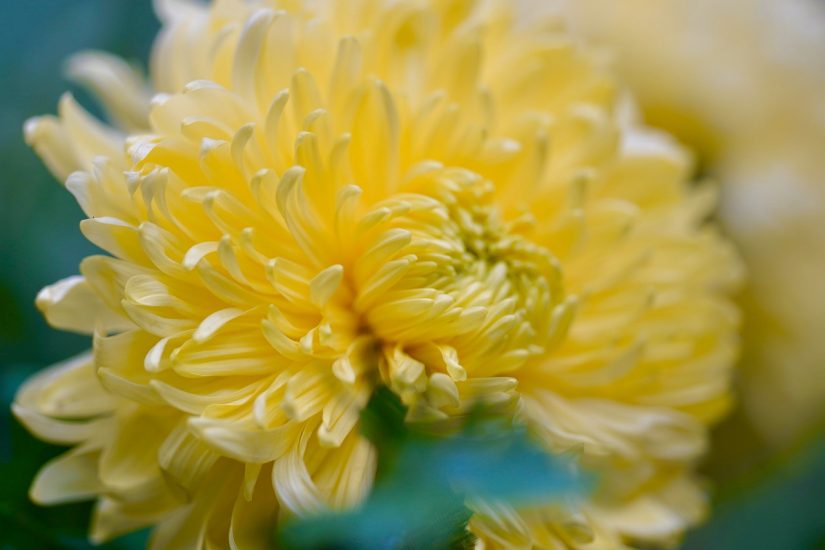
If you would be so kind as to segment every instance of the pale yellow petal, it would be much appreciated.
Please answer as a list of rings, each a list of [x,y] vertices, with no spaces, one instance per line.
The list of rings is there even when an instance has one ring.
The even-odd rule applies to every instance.
[[[208,446],[217,453],[243,462],[254,463],[265,463],[279,458],[289,451],[296,444],[298,429],[298,425],[294,423],[289,423],[281,427],[265,430],[257,429],[256,427],[239,425],[229,421],[212,419],[202,417],[190,419],[189,423],[193,432]]]
[[[94,497],[102,491],[103,487],[97,475],[97,463],[99,459],[99,451],[80,448],[69,452],[47,463],[38,473],[30,490],[30,496],[32,500],[41,505],[66,503],[87,500]]]
[[[130,329],[134,326],[129,320],[109,309],[93,290],[83,276],[71,276],[43,289],[37,294],[36,304],[49,323],[56,328],[84,334],[91,334],[98,329],[108,332],[117,332]]]
[[[689,461],[701,455],[706,445],[706,436],[700,424],[690,416],[670,409],[633,406],[604,400],[584,399],[567,399],[543,390],[525,398],[527,414],[540,426],[550,441],[562,448],[582,448],[584,452],[599,455],[619,456],[628,461],[636,461],[648,459]]]
[[[119,58],[103,52],[88,51],[75,54],[68,61],[66,71],[69,78],[89,89],[105,107],[109,116],[113,118],[121,128],[132,131],[145,129],[148,124],[149,92],[143,78],[137,70]]]
[[[270,542],[273,535],[273,526],[277,523],[278,504],[271,486],[271,474],[268,468],[264,468],[258,477],[253,491],[248,499],[241,495],[237,496],[232,512],[229,536],[229,543],[232,550],[258,549],[263,550],[270,547]]]

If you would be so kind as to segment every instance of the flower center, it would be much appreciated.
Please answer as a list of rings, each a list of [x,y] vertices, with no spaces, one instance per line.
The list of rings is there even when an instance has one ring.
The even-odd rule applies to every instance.
[[[432,165],[416,167],[405,181],[402,192],[375,206],[388,212],[386,221],[363,235],[365,246],[355,268],[355,306],[384,348],[384,376],[398,393],[411,399],[427,390],[429,377],[440,372],[459,382],[471,372],[473,377],[494,377],[518,368],[531,356],[542,352],[552,332],[552,311],[562,301],[561,273],[552,253],[518,233],[526,224],[504,221],[494,203],[494,185],[473,172]],[[497,361],[486,360],[495,355]]]

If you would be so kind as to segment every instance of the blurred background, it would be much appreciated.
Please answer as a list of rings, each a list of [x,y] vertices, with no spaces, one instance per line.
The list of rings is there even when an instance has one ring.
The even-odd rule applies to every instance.
[[[61,93],[70,89],[92,113],[96,108],[84,93],[62,77],[66,56],[85,49],[102,49],[144,66],[158,26],[149,0],[0,0],[0,75],[0,278],[0,549],[84,548],[90,505],[73,505],[42,509],[28,502],[27,489],[38,467],[61,450],[34,440],[11,417],[8,409],[18,385],[34,371],[88,349],[89,339],[49,329],[33,305],[36,294],[41,287],[76,273],[79,260],[93,250],[77,230],[82,211],[23,142],[22,125],[29,116],[54,112]],[[820,420],[825,410],[825,394],[802,378],[803,396],[779,391],[753,414],[753,396],[777,388],[777,381],[752,367],[741,372],[757,382],[737,381],[751,407],[742,407],[716,431],[713,452],[702,469],[713,486],[715,510],[708,523],[687,537],[686,548],[825,549],[825,431]],[[707,135],[727,135],[725,125],[733,119],[720,115],[736,108],[729,94],[720,105],[703,110],[702,98],[714,92],[702,72],[690,70],[691,56],[676,51],[673,58],[682,62],[660,79],[626,71],[628,85],[639,88],[643,111],[650,122],[672,131],[698,150],[704,171],[721,179],[746,179],[746,171],[725,160],[725,145]],[[695,26],[715,35],[688,43],[685,51],[702,54],[707,66],[716,49],[727,51],[726,63],[759,65],[764,62],[765,52],[747,42],[754,36],[727,34],[719,20],[683,19],[688,13],[676,11],[662,21],[652,17],[642,23],[658,27],[660,45],[675,33]],[[634,23],[605,23],[604,2],[582,0],[577,16],[584,31],[608,45],[617,45],[618,67],[660,66],[668,61],[644,56],[619,31],[634,31]],[[751,7],[768,18],[764,0],[715,0],[730,22],[753,20]],[[730,231],[743,243],[749,263],[780,263],[772,269],[783,271],[782,259],[764,258],[750,252],[765,235],[748,238],[741,224],[729,223]],[[796,72],[817,71],[825,79],[825,57],[793,41],[788,58],[807,57],[808,63]],[[780,356],[778,372],[795,373],[802,367],[825,373],[825,360],[788,354],[786,370]],[[825,152],[825,139],[817,144],[820,134],[795,135],[793,129],[779,136],[786,145],[803,140],[808,150]],[[779,104],[772,116],[783,118],[783,107],[804,114],[804,93]],[[802,18],[805,33],[825,36],[825,19]],[[825,343],[825,316],[806,318],[808,329]],[[144,534],[111,543],[106,548],[140,548],[145,542]],[[825,259],[825,248],[804,239],[801,254]],[[728,205],[754,193],[743,185],[724,193]],[[758,101],[759,89],[751,97],[738,98],[763,116],[767,110]],[[744,296],[745,308],[757,318],[763,313],[752,297]],[[746,338],[762,341],[760,324],[746,327]],[[690,87],[690,94],[676,94],[658,81],[665,79],[675,87]],[[789,334],[784,337],[793,352],[808,351]],[[809,276],[825,287],[825,270],[812,269]],[[825,97],[825,88],[804,82],[804,90]],[[724,35],[742,50],[736,58],[724,44]],[[770,40],[780,40],[797,23],[789,22]],[[767,76],[763,86],[782,88],[783,83]],[[751,124],[758,123],[746,110],[737,109]],[[809,297],[813,303],[825,299],[824,292]],[[757,280],[748,293],[763,292]],[[817,227],[825,228],[825,218],[814,219]],[[688,0],[663,4],[699,5]],[[814,180],[825,174],[812,167]],[[761,352],[746,351],[745,361]],[[707,127],[721,117],[720,128]],[[677,98],[670,103],[661,101],[661,96]],[[752,85],[745,77],[739,87]],[[788,263],[783,272],[797,269]]]
[[[28,486],[41,465],[62,450],[36,441],[11,418],[9,408],[17,387],[34,371],[90,348],[90,339],[50,329],[33,305],[37,290],[51,282],[77,273],[79,260],[94,250],[77,229],[83,214],[70,195],[56,182],[33,152],[23,143],[22,126],[27,117],[54,112],[61,93],[70,89],[87,108],[95,110],[92,102],[62,76],[67,55],[85,49],[103,49],[144,65],[158,25],[148,0],[0,0],[0,73],[3,79],[0,88],[0,293],[0,481],[0,549],[77,548],[90,547],[84,541],[91,505],[69,505],[48,509],[35,506],[28,501]],[[111,548],[142,547],[141,540],[134,539],[107,546]]]

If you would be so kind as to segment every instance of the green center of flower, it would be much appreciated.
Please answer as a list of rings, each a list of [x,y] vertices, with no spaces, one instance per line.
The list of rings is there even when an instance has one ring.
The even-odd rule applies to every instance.
[[[409,178],[399,194],[375,208],[391,212],[383,226],[367,236],[371,239],[355,269],[356,307],[360,306],[370,333],[383,344],[384,377],[408,404],[424,400],[439,409],[452,403],[441,394],[456,395],[463,390],[460,382],[469,377],[494,377],[516,369],[535,354],[542,353],[553,332],[553,314],[563,297],[560,268],[552,253],[515,231],[524,224],[504,221],[494,201],[494,185],[471,171],[433,166],[422,166]],[[494,362],[486,360],[493,354],[501,359]],[[443,390],[458,381],[455,390]],[[432,391],[439,395],[430,400]]]

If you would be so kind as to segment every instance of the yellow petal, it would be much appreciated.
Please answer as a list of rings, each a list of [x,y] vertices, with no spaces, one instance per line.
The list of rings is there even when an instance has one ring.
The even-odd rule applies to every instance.
[[[85,450],[81,448],[67,453],[47,463],[37,474],[30,491],[30,496],[33,501],[42,505],[60,504],[86,500],[95,496],[103,490],[97,475],[97,464],[99,457],[99,450]]]
[[[121,128],[129,130],[142,130],[148,127],[149,95],[148,88],[137,70],[118,57],[102,52],[88,51],[75,54],[68,61],[66,71],[69,78],[90,90],[104,105],[108,113],[118,124]]]
[[[294,446],[297,438],[298,425],[294,423],[289,423],[281,427],[265,430],[258,429],[253,426],[244,426],[228,421],[200,417],[190,419],[189,424],[193,431],[205,444],[218,453],[242,462],[253,463],[265,463],[277,459]]]
[[[107,332],[116,332],[126,330],[134,326],[129,320],[109,309],[93,290],[83,276],[72,276],[42,289],[37,295],[36,304],[51,325],[61,329],[84,334],[92,334],[97,328]]]
[[[277,522],[278,504],[271,486],[271,474],[266,468],[257,479],[251,498],[247,499],[240,495],[236,499],[232,512],[229,536],[229,542],[231,550],[264,550],[270,547],[273,527]]]
[[[116,491],[125,491],[152,482],[159,477],[160,473],[157,460],[158,450],[167,435],[174,417],[167,415],[156,415],[137,413],[119,413],[118,418],[118,428],[101,452],[99,468],[99,477],[107,488]],[[135,445],[136,440],[140,440],[140,445]]]

